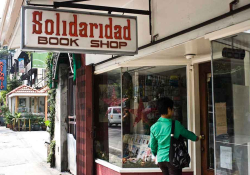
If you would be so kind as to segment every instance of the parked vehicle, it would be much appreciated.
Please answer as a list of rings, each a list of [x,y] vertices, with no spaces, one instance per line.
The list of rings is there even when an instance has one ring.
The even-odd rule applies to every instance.
[[[108,107],[108,125],[111,126],[114,124],[117,126],[119,124],[121,124],[121,107],[119,106],[116,106],[112,107]]]

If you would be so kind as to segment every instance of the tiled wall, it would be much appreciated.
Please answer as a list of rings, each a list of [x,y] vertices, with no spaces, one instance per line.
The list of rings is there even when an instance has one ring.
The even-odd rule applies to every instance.
[[[93,173],[93,142],[92,131],[93,109],[93,104],[92,87],[93,71],[92,66],[82,66],[81,68],[77,70],[77,78],[76,83],[77,87],[76,100],[77,101],[76,106],[76,123],[77,131],[76,135],[77,145],[77,174],[80,175],[92,175]],[[85,56],[81,55],[82,59],[81,59],[85,64]]]

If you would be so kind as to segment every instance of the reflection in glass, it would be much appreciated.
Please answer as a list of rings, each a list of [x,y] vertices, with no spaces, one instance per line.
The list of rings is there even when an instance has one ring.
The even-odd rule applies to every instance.
[[[216,174],[227,174],[246,175],[250,173],[249,169],[250,159],[250,126],[249,104],[250,98],[250,76],[250,59],[249,55],[250,45],[250,33],[241,33],[230,37],[215,41],[212,43],[213,47],[213,67],[214,97],[215,119],[215,126],[216,132],[215,136],[216,152],[216,168],[217,170]],[[238,52],[234,49],[244,49],[244,59],[238,59],[239,57]],[[222,57],[222,51],[225,48],[229,48],[233,50],[233,52],[228,54],[224,54],[225,57]]]
[[[155,163],[155,157],[153,157],[149,147],[150,133],[150,127],[158,120],[160,116],[157,112],[157,108],[156,103],[158,98],[166,96],[174,100],[174,118],[180,121],[187,128],[187,97],[186,74],[186,66],[167,66],[163,67],[138,67],[117,69],[100,75],[95,75],[95,103],[94,115],[95,119],[95,157],[104,160],[118,166],[126,168],[145,168],[158,167]]]
[[[121,156],[122,152],[121,135],[121,118],[122,114],[121,107],[121,76],[120,78],[121,73],[120,69],[118,69],[99,75],[95,76],[95,83],[96,81],[95,90],[95,96],[97,97],[95,103],[95,126],[96,130],[95,149],[96,157],[109,162],[113,164],[121,167],[121,163],[122,161]]]
[[[186,66],[168,66],[164,67],[144,67],[122,68],[122,96],[124,100],[122,104],[123,118],[123,157],[123,167],[128,168],[142,168],[157,167],[153,156],[149,147],[150,133],[150,127],[158,120],[160,116],[157,111],[156,101],[161,97],[168,97],[174,100],[174,118],[182,122],[183,126],[187,126],[187,100],[186,77]]]

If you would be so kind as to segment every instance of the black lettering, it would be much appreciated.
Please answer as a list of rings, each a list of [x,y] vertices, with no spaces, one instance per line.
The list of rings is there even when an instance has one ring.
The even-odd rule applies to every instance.
[[[91,40],[91,47],[95,47],[99,48],[100,47],[99,44],[99,40]]]
[[[55,37],[50,37],[49,40],[49,44],[52,45],[59,45],[59,39]],[[53,41],[54,39],[54,43]]]
[[[74,41],[71,37],[70,42],[70,46],[73,46],[73,42],[76,46],[79,46],[77,42],[77,40],[80,40],[78,39],[74,39]]]
[[[47,37],[38,37],[38,44],[46,44],[44,45],[48,44],[48,42]]]
[[[108,46],[106,47],[109,48],[109,41],[106,42],[108,43],[102,43],[104,42],[100,41],[100,46],[102,49],[104,45]]]
[[[67,38],[60,38],[60,45],[67,46],[69,45],[69,39]]]
[[[119,46],[118,42],[114,41],[111,41],[110,44],[110,48],[118,48],[118,44]]]
[[[127,42],[119,42],[119,47],[121,50],[121,47],[126,47],[127,46]]]

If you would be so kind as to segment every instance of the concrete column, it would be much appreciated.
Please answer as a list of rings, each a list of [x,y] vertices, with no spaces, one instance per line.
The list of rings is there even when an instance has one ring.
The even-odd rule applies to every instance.
[[[67,154],[68,156],[67,149],[67,129],[68,131],[67,118],[68,114],[67,113],[67,87],[68,71],[68,67],[66,64],[63,64],[59,65],[59,82],[56,91],[56,108],[55,129],[55,135],[54,139],[56,142],[55,154],[56,158],[56,168],[60,171],[66,171],[68,168],[68,159]]]

